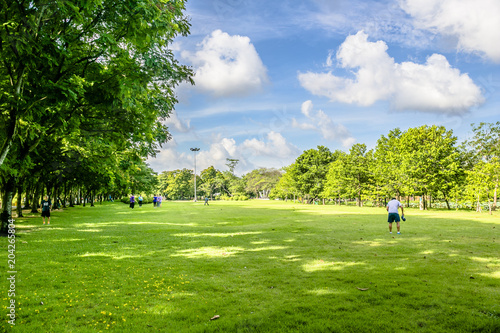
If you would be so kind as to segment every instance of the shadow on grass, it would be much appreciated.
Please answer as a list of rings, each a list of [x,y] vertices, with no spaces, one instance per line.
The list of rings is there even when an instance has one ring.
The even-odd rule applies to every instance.
[[[430,331],[452,331],[462,318],[480,319],[498,327],[498,309],[490,299],[498,297],[499,275],[498,248],[491,229],[464,219],[439,219],[426,215],[415,216],[402,225],[403,236],[388,233],[385,210],[371,214],[356,208],[336,211],[334,207],[253,207],[249,204],[226,207],[173,204],[157,210],[131,211],[125,206],[111,207],[104,216],[82,211],[82,217],[68,219],[60,231],[38,228],[40,241],[30,254],[43,265],[67,272],[65,277],[78,273],[85,281],[102,280],[101,294],[111,294],[112,313],[124,311],[126,322],[119,317],[120,331],[130,332],[153,329],[174,332],[205,332],[246,330],[282,332],[299,331],[373,331],[384,329],[382,317],[391,315],[391,310],[396,308],[399,314],[397,323],[388,325],[388,331],[418,331],[422,324]],[[142,310],[121,310],[132,299],[144,304]],[[58,255],[66,242],[66,256],[51,255],[50,262],[39,254],[40,249]],[[188,274],[191,282],[184,285],[181,274]],[[222,315],[216,322],[208,320],[216,314]],[[170,279],[168,286],[160,283],[163,279]],[[93,304],[86,314],[96,311]],[[99,306],[104,307],[107,301],[98,301]],[[84,216],[94,220],[83,222]],[[111,290],[120,290],[116,296]]]

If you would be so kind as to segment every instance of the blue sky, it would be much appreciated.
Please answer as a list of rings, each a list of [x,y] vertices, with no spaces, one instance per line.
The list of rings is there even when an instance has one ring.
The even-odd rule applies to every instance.
[[[187,2],[187,12],[192,24],[190,36],[177,38],[171,46],[179,60],[195,70],[195,86],[182,85],[176,90],[180,102],[167,122],[173,139],[163,146],[157,157],[147,161],[156,172],[194,167],[193,154],[188,148],[201,148],[196,157],[197,173],[211,165],[222,171],[226,170],[226,158],[240,159],[235,173],[241,175],[259,167],[280,168],[291,164],[305,150],[324,145],[333,151],[337,149],[347,151],[354,143],[365,143],[369,149],[374,148],[378,139],[396,127],[403,130],[424,125],[441,125],[454,132],[460,141],[470,136],[472,123],[500,121],[500,2],[496,0],[400,0],[374,1],[340,0],[265,1],[258,0],[192,0]]]

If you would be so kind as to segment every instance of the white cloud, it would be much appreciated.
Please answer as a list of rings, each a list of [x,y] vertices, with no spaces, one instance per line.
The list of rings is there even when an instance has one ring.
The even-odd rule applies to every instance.
[[[249,140],[245,140],[242,145],[242,148],[250,151],[253,155],[260,156],[264,156],[276,158],[289,158],[298,155],[300,152],[298,148],[291,144],[287,142],[285,138],[279,133],[273,132],[275,131],[270,131],[267,135],[267,142],[263,140],[259,140],[255,138]]]
[[[188,120],[181,120],[178,116],[176,110],[173,110],[170,114],[168,118],[163,123],[169,127],[169,129],[174,129],[180,132],[184,133],[189,131],[190,127],[190,121]]]
[[[159,153],[157,153],[156,157],[147,159],[147,163],[157,172],[159,172],[167,170],[171,171],[184,168],[188,165],[192,165],[192,162],[190,160],[189,154],[185,153],[179,153],[177,149],[178,145],[174,138],[172,140],[163,145],[163,146]]]
[[[401,0],[401,7],[415,19],[414,25],[418,28],[428,30],[441,35],[455,37],[458,41],[457,46],[458,50],[470,53],[478,53],[491,59],[496,62],[500,62],[500,18],[500,2],[495,0]]]
[[[429,57],[424,65],[409,62],[397,63],[388,55],[386,43],[382,41],[368,42],[368,35],[361,31],[354,35],[348,36],[339,49],[336,57],[340,66],[348,70],[353,70],[355,79],[332,75],[331,71],[327,73],[298,73],[298,79],[303,87],[315,95],[328,97],[332,101],[369,106],[380,100],[389,100],[393,108],[397,110],[410,110],[451,114],[461,114],[482,103],[483,99],[480,89],[474,83],[467,74],[461,74],[458,69],[452,68],[444,56],[436,54]]]
[[[187,51],[182,52],[181,56],[195,66],[195,88],[212,94],[217,97],[230,96],[245,96],[260,91],[264,84],[268,82],[267,71],[258,54],[255,48],[248,37],[236,35],[232,36],[220,30],[214,30],[210,36],[207,36],[199,46],[199,50],[193,54]]]
[[[309,100],[302,104],[301,111],[307,118],[310,122],[305,122],[299,123],[294,117],[292,120],[292,127],[304,130],[313,130],[320,133],[325,139],[335,141],[340,141],[344,147],[348,148],[353,145],[356,141],[352,136],[346,127],[341,124],[334,122],[324,111],[320,110],[316,112],[313,112],[313,102]]]
[[[313,104],[311,100],[309,100],[305,102],[301,105],[301,113],[305,115],[305,116],[309,118],[311,117],[310,115],[313,109]]]
[[[241,175],[259,167],[279,168],[291,164],[294,160],[301,152],[297,147],[291,144],[279,133],[271,131],[262,139],[253,138],[245,140],[243,143],[239,144],[232,138],[228,138],[218,135],[213,137],[207,148],[203,148],[196,154],[196,163],[197,173],[211,166],[219,170],[224,171],[229,170],[226,164],[228,158],[240,160],[235,169],[236,174]],[[187,167],[194,168],[194,154],[190,152],[183,153],[179,153],[179,147],[174,139],[165,145],[155,158],[148,161],[153,169],[158,172],[166,170],[174,170]]]
[[[296,118],[292,118],[292,126],[293,128],[297,128],[303,130],[316,130],[317,128],[317,126],[313,124],[309,123],[304,123],[306,122],[301,123],[296,120]]]

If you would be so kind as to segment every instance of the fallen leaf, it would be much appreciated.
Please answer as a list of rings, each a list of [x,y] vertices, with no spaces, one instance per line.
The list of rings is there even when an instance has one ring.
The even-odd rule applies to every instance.
[[[370,289],[368,288],[361,288],[357,287],[357,289],[361,291],[366,291]]]
[[[220,316],[218,315],[216,315],[209,320],[215,320],[220,318]]]

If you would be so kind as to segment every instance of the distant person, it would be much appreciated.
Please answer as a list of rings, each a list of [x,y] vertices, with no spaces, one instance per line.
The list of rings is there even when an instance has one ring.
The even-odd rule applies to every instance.
[[[206,197],[205,196],[204,205],[209,205],[209,199],[210,198]]]
[[[130,198],[130,208],[131,208],[133,209],[135,205],[135,198],[133,194],[132,194]]]
[[[157,207],[160,207],[162,202],[162,196],[160,195],[158,195],[157,200]]]
[[[400,217],[398,213],[399,207],[401,210],[401,215],[404,220],[404,212],[402,204],[395,198],[392,198],[387,205],[386,209],[388,212],[388,216],[389,230],[392,235],[392,223],[395,222],[397,223],[397,234],[400,234]]]
[[[50,214],[51,202],[48,198],[48,196],[44,196],[44,197],[41,202],[42,209],[42,213],[41,215],[43,219],[43,223],[45,226],[45,217],[47,217],[47,224],[50,224]]]
[[[155,209],[157,206],[157,201],[158,199],[156,195],[154,195],[153,200],[153,205]]]
[[[143,202],[143,198],[140,194],[138,198],[139,207],[142,207]]]

